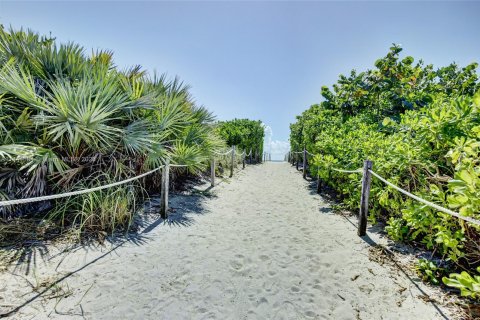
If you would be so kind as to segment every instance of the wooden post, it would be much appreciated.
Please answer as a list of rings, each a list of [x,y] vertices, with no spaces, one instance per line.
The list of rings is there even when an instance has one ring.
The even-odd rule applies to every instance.
[[[296,169],[298,172],[299,166],[299,153],[295,153],[296,157]]]
[[[304,148],[303,153],[303,177],[305,180],[306,176],[306,172],[307,158],[306,148]]]
[[[168,217],[168,204],[169,182],[169,160],[167,160],[163,169],[162,168],[161,186],[160,207],[160,214],[163,219],[169,218]]]
[[[319,173],[317,173],[317,193],[320,193],[321,192],[321,188],[322,186]]]
[[[248,164],[252,164],[252,149],[250,149],[250,163]]]
[[[243,154],[242,152],[242,166],[244,170],[245,168],[245,163],[246,159],[245,161],[246,155],[246,150]]]
[[[233,177],[234,166],[235,158],[235,146],[232,146],[232,150],[231,163],[230,178]]]
[[[213,157],[211,160],[211,186],[214,187],[215,185],[215,160]]]
[[[362,189],[361,196],[360,209],[358,221],[358,236],[365,236],[366,234],[367,223],[368,213],[368,203],[370,191],[371,183],[371,174],[368,170],[372,169],[373,163],[369,160],[364,161],[362,184]]]

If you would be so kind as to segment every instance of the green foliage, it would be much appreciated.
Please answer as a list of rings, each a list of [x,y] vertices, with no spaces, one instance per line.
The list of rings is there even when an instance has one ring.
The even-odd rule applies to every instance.
[[[115,68],[112,52],[98,51],[87,57],[82,47],[74,43],[57,44],[53,38],[43,37],[31,31],[6,30],[0,26],[0,188],[1,199],[15,199],[63,192],[100,185],[134,176],[157,167],[166,162],[188,164],[187,168],[172,169],[175,175],[190,173],[195,175],[205,169],[215,150],[222,149],[226,144],[215,131],[215,118],[207,109],[195,105],[186,85],[177,79],[169,80],[164,76],[150,76],[138,66],[123,71]],[[64,226],[73,225],[87,231],[100,230],[109,231],[130,226],[134,204],[143,198],[145,192],[133,192],[127,187],[102,190],[91,194],[44,203],[37,203],[0,209],[0,217],[6,220],[22,216],[44,215]],[[141,181],[137,188],[158,193],[160,171]]]
[[[440,284],[439,280],[441,275],[443,271],[444,270],[440,268],[432,261],[425,259],[422,258],[417,261],[416,266],[415,266],[417,271],[422,278],[423,281],[426,281],[436,285]]]
[[[475,62],[461,69],[455,64],[436,70],[420,61],[416,64],[412,57],[400,58],[401,48],[394,45],[386,56],[376,61],[374,69],[359,73],[352,71],[349,77],[342,76],[332,90],[322,87],[323,102],[312,106],[301,114],[291,126],[290,142],[292,150],[297,151],[305,146],[309,152],[316,154],[310,161],[311,175],[317,176],[334,190],[346,206],[352,210],[358,210],[361,188],[361,176],[357,174],[347,174],[331,170],[332,168],[357,169],[362,167],[365,159],[374,161],[374,171],[400,187],[428,200],[466,215],[480,220],[480,93],[474,94],[480,89]],[[395,241],[416,241],[441,254],[447,259],[466,266],[475,266],[480,258],[480,227],[440,212],[406,197],[373,178],[369,204],[370,219],[387,221],[387,232]]]
[[[227,145],[236,147],[249,153],[251,151],[257,161],[261,161],[263,152],[264,134],[264,126],[261,121],[257,121],[246,119],[235,119],[230,121],[218,122],[217,131],[222,138],[226,141]]]
[[[456,288],[460,290],[462,296],[469,297],[475,299],[480,300],[480,267],[478,267],[477,270],[478,275],[471,276],[468,272],[464,271],[459,274],[457,273],[450,274],[448,278],[443,276],[442,280],[445,285]]]

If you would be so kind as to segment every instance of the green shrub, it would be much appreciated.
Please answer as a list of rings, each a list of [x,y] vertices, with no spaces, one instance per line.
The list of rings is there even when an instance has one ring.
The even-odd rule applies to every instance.
[[[417,272],[421,275],[423,281],[426,281],[436,285],[440,283],[439,280],[443,270],[437,266],[434,262],[426,259],[419,259],[416,264],[416,268]]]
[[[414,65],[412,57],[400,58],[401,47],[393,46],[388,54],[376,62],[374,69],[359,73],[352,71],[349,77],[342,75],[332,91],[326,87],[322,88],[323,102],[312,106],[297,117],[297,121],[291,125],[290,143],[293,151],[301,150],[305,145],[309,152],[317,155],[310,160],[310,171],[337,192],[339,198],[347,208],[358,211],[361,189],[361,175],[337,172],[331,168],[352,169],[362,168],[365,159],[373,160],[373,170],[394,184],[425,199],[456,211],[463,215],[480,219],[480,93],[474,94],[480,88],[476,71],[476,62],[460,69],[456,64],[436,70],[420,61]],[[370,218],[372,222],[382,220],[387,222],[387,233],[396,241],[418,241],[448,259],[468,267],[474,266],[480,259],[479,245],[480,230],[478,226],[440,212],[406,197],[373,177],[369,205]]]
[[[218,123],[217,130],[218,134],[225,140],[228,146],[235,146],[240,150],[242,150],[248,153],[252,152],[253,157],[255,157],[257,161],[261,161],[263,152],[264,136],[264,126],[261,121],[257,121],[246,119],[236,119],[229,121],[223,121]]]
[[[480,267],[477,268],[478,275],[471,276],[468,272],[464,271],[459,274],[457,273],[450,274],[448,278],[443,276],[442,280],[445,285],[456,288],[460,290],[462,296],[469,297],[475,299],[480,300]]]

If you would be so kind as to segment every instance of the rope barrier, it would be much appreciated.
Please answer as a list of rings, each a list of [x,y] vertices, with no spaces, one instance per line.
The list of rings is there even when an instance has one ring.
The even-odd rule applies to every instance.
[[[163,168],[165,166],[163,165],[159,167],[137,176],[120,181],[101,186],[91,188],[87,189],[69,192],[59,194],[43,196],[29,198],[8,200],[0,201],[0,207],[37,202],[58,199],[73,196],[90,193],[101,190],[117,186],[131,182],[137,180],[153,173]],[[188,167],[188,165],[180,164],[171,164],[170,167]],[[224,154],[232,152],[231,150]]]
[[[163,168],[164,166],[163,164],[162,166],[144,173],[137,176],[120,181],[109,184],[88,189],[81,190],[75,191],[59,194],[43,196],[35,197],[31,198],[17,199],[2,201],[0,201],[0,207],[19,204],[31,203],[36,202],[56,199],[78,195],[89,193],[105,189],[124,184],[129,182],[134,181],[151,174]],[[174,166],[180,166],[178,165],[171,165]]]
[[[475,224],[480,225],[480,220],[476,220],[476,219],[465,216],[463,216],[458,213],[448,209],[442,207],[436,204],[421,198],[395,185],[385,179],[373,171],[369,169],[368,171],[377,178],[389,186],[400,192],[405,195],[410,197],[439,211],[469,222]]]
[[[220,153],[215,151],[213,153],[217,155],[224,156],[222,155],[227,155],[233,151],[233,149],[230,149],[230,150],[224,153]]]
[[[330,168],[333,170],[338,172],[349,173],[362,173],[363,170],[362,169],[350,170],[346,170],[334,168]]]
[[[480,220],[465,216],[463,216],[458,213],[446,208],[444,208],[436,204],[415,195],[393,184],[376,173],[373,170],[369,169],[367,171],[384,183],[405,195],[424,204],[433,208],[439,211],[450,215],[471,223],[478,225],[480,225]],[[350,170],[346,170],[334,168],[330,168],[333,170],[338,172],[349,173],[362,173],[363,171],[362,169]],[[312,156],[315,156],[309,152],[305,150],[305,151]],[[291,152],[294,153],[303,153],[301,152]]]

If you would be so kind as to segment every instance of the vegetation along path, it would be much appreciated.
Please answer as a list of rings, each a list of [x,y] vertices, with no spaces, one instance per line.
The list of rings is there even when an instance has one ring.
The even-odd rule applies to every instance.
[[[249,167],[207,192],[173,196],[171,200],[172,211],[168,223],[160,220],[148,227],[138,237],[118,246],[82,247],[60,255],[49,254],[28,265],[20,265],[0,275],[1,291],[0,309],[3,313],[25,302],[56,280],[75,271],[40,297],[28,303],[11,317],[26,319],[30,317],[40,318],[135,319],[405,319],[443,319],[436,307],[418,297],[422,295],[415,283],[402,274],[369,259],[371,244],[356,235],[356,227],[342,216],[334,214],[321,197],[310,190],[308,182],[287,163],[267,163],[262,165]]]

